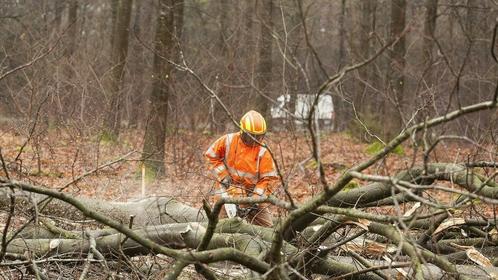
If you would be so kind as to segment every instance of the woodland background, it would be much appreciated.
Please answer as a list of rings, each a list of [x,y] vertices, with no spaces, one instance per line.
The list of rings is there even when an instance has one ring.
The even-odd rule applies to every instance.
[[[326,183],[340,181],[346,171],[380,153],[412,126],[470,105],[495,99],[498,66],[495,55],[498,2],[491,0],[436,0],[416,1],[394,0],[254,0],[249,1],[225,0],[0,0],[0,153],[2,160],[1,176],[52,189],[62,188],[72,195],[112,201],[129,201],[146,196],[169,196],[199,209],[213,183],[206,175],[202,154],[211,142],[224,133],[237,130],[234,124],[248,109],[256,109],[268,118],[270,130],[267,139],[290,196],[300,203],[321,194]],[[496,184],[498,109],[494,108],[469,114],[413,136],[367,169],[366,173],[387,176],[428,162],[463,163],[487,162],[481,173]],[[334,131],[321,131],[311,127],[297,127],[291,122],[284,128],[271,127],[270,108],[281,94],[291,94],[290,115],[296,94],[320,95],[325,92],[332,93],[336,113]],[[457,213],[461,217],[490,219],[495,216],[495,205],[491,203],[475,203]],[[31,223],[31,212],[13,213],[3,209],[3,220],[16,216],[14,224],[4,223],[4,231]],[[441,204],[453,202],[456,194],[431,190],[423,194]],[[378,206],[366,211],[388,215],[401,216],[398,208]],[[80,267],[69,269],[65,266],[60,275],[70,278],[85,274]],[[126,263],[127,277],[146,278],[135,266]],[[357,177],[345,189],[355,189],[373,179]],[[18,277],[20,272],[7,265],[3,277]],[[286,217],[288,210],[273,206],[277,216]],[[345,237],[355,232],[347,227],[339,236]],[[3,240],[0,256],[7,250]],[[441,184],[453,187],[453,180]],[[282,190],[277,197],[286,200]],[[407,210],[413,205],[409,203],[402,210]],[[171,263],[171,258],[159,262]]]

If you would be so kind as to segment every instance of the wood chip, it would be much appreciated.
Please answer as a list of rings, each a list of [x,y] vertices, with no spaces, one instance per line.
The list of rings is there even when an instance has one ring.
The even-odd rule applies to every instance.
[[[439,225],[437,229],[433,232],[433,235],[435,235],[451,227],[459,225],[462,225],[466,223],[465,219],[461,218],[449,218]]]
[[[416,202],[411,209],[410,209],[402,216],[407,217],[408,217],[414,214],[415,211],[421,206],[421,202]]]
[[[490,260],[473,247],[471,248],[466,250],[466,254],[468,258],[477,264],[483,267],[493,267],[493,266]]]

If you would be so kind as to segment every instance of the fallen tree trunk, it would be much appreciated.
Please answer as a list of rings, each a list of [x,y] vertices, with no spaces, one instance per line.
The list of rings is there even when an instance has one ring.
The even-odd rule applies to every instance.
[[[457,265],[456,268],[457,272],[461,275],[470,277],[475,280],[482,280],[495,279],[498,275],[498,268],[494,267],[480,267],[469,265]],[[445,279],[448,277],[453,278],[444,271],[432,264],[424,264],[422,267],[423,275],[424,279]],[[386,268],[378,270],[380,271],[393,279],[399,279],[400,277],[404,277],[404,273],[409,274],[410,270],[409,268],[399,268],[395,269]],[[357,261],[351,257],[333,257],[328,261],[332,267],[332,265],[356,265]],[[369,261],[373,266],[384,267],[388,267],[396,263],[394,263],[383,260],[369,259]],[[331,274],[330,269],[327,275],[327,271],[324,266],[318,270],[319,274],[333,276],[338,276],[342,274]],[[360,267],[358,270],[362,270]],[[401,270],[405,272],[400,272]]]
[[[78,197],[79,200],[89,208],[101,213],[105,213],[111,218],[128,225],[131,216],[133,219],[133,224],[139,226],[154,225],[158,225],[170,223],[201,222],[206,219],[203,210],[189,206],[169,197],[151,197],[125,202],[105,201],[83,197]],[[46,213],[51,216],[62,217],[66,219],[81,220],[85,217],[80,211],[76,211],[72,205],[59,200],[51,199],[48,196],[21,191],[16,191],[14,194],[16,201],[27,207],[32,207],[35,203],[40,204],[38,208],[48,202],[41,213]],[[4,207],[9,205],[11,190],[3,187],[0,191],[0,205]],[[0,183],[6,182],[0,178]]]
[[[60,254],[71,257],[85,255],[90,251],[90,243],[89,238],[76,239],[56,238],[51,239],[39,238],[26,239],[24,238],[19,238],[12,240],[7,247],[7,253],[23,255],[28,252],[37,257],[57,255]],[[203,227],[195,223],[193,224],[169,224],[157,226],[151,226],[141,229],[135,230],[136,234],[142,236],[155,242],[171,248],[195,248],[205,231]],[[124,254],[128,256],[141,255],[151,253],[147,249],[120,233],[109,234],[95,231],[91,234],[95,238],[96,244],[96,249],[105,256],[114,256]]]
[[[272,230],[252,225],[238,218],[221,220],[209,245],[208,249],[227,247],[234,248],[251,256],[262,258],[269,247],[269,243],[264,239],[269,239],[268,233]],[[89,239],[65,239],[61,238],[47,239],[41,238],[23,239],[19,238],[13,240],[7,248],[7,253],[13,255],[24,255],[28,253],[35,257],[46,257],[62,255],[68,258],[75,257],[84,258],[91,251]],[[182,249],[195,249],[200,243],[205,232],[205,228],[198,223],[188,223],[186,224],[172,224],[156,226],[151,226],[141,229],[135,230],[136,233],[157,243],[171,248]],[[119,233],[110,234],[109,230],[101,231],[97,230],[90,233],[95,236],[96,248],[101,254],[109,260],[126,256],[146,255],[152,252],[136,242]],[[328,270],[327,275],[334,271],[337,275],[358,271],[354,265],[338,263],[332,259],[319,262],[316,267],[316,273]],[[284,255],[293,256],[298,255],[298,249],[288,243],[284,248]],[[361,280],[372,279],[381,279],[371,273],[365,273],[352,278]]]

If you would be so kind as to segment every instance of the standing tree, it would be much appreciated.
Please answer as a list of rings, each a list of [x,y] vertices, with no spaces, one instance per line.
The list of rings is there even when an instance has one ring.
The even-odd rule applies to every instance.
[[[54,28],[55,32],[59,32],[61,26],[62,18],[62,14],[64,6],[64,2],[61,0],[56,0],[54,4],[55,5],[54,12]]]
[[[405,43],[405,39],[402,33],[405,27],[406,0],[393,0],[391,3],[391,14],[390,33],[391,39],[399,38],[398,42],[393,47],[391,54],[391,68],[389,71],[389,80],[388,97],[384,105],[384,109],[388,118],[386,125],[384,127],[384,138],[390,139],[399,132],[403,124],[401,113],[402,109],[404,91],[404,79],[405,57],[406,52]]]
[[[76,42],[78,35],[77,21],[78,15],[78,1],[76,0],[71,0],[70,2],[69,0],[68,15],[68,23],[70,27],[70,29],[66,32],[69,36],[68,44],[67,45],[65,54],[69,57],[73,55],[76,49]]]
[[[222,0],[218,3],[219,13],[219,30],[218,47],[219,53],[217,57],[219,58],[218,69],[216,79],[220,100],[226,101],[229,96],[228,87],[225,87],[226,81],[229,77],[228,73],[229,55],[229,46],[228,42],[229,34],[228,17],[230,6],[228,0]],[[227,121],[226,114],[218,103],[215,102],[212,106],[211,126],[213,132],[223,132]]]
[[[271,87],[272,73],[272,43],[273,21],[272,17],[273,5],[272,0],[261,0],[262,5],[259,10],[260,12],[260,18],[261,30],[259,40],[259,57],[256,76],[256,85],[261,92],[267,95]],[[258,94],[255,107],[263,116],[268,117],[269,112],[268,101],[262,94]]]
[[[175,0],[160,0],[159,5],[157,23],[157,27],[155,37],[155,46],[153,68],[153,77],[152,90],[150,96],[150,109],[147,122],[143,150],[143,158],[146,170],[153,176],[159,176],[164,174],[165,169],[164,164],[165,142],[167,125],[168,99],[170,92],[170,75],[172,67],[165,59],[170,59],[172,52],[173,40],[174,8]]]
[[[423,50],[425,63],[428,68],[428,72],[426,76],[426,82],[430,88],[433,82],[431,75],[430,66],[433,60],[432,53],[434,42],[434,34],[436,27],[437,10],[438,0],[426,0],[425,6],[426,10],[424,25],[423,42]]]
[[[121,117],[122,97],[121,91],[125,72],[126,59],[128,51],[129,33],[130,22],[132,6],[132,0],[121,0],[113,2],[113,20],[115,15],[114,25],[112,29],[111,40],[111,77],[109,83],[109,103],[107,109],[107,116],[105,120],[105,129],[107,134],[113,138],[119,134]]]
[[[375,12],[377,4],[375,0],[370,1],[361,1],[360,4],[361,15],[359,27],[359,38],[356,52],[358,57],[357,61],[363,61],[371,55],[372,51],[370,40],[373,36],[375,17]],[[360,81],[357,83],[358,87],[354,96],[354,103],[357,109],[358,110],[363,113],[370,113],[370,109],[365,107],[372,105],[371,102],[363,102],[368,95],[368,88],[366,85],[373,80],[373,69],[372,65],[367,65],[367,66],[359,69],[358,73]]]

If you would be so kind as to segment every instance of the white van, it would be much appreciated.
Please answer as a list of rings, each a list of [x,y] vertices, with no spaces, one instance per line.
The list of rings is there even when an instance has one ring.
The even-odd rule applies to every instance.
[[[295,103],[295,110],[292,110],[289,106],[291,98],[291,94],[286,94],[284,95],[280,95],[276,100],[278,104],[274,104],[271,109],[272,126],[278,130],[280,128],[284,129],[287,123],[293,119],[295,124],[298,128],[303,128],[307,127],[307,119],[310,112],[310,108],[312,105],[316,95],[304,94],[297,94],[297,99]],[[331,93],[325,93],[320,96],[318,101],[317,108],[315,111],[315,120],[318,124],[321,130],[334,130],[335,114]],[[294,111],[296,118],[288,114],[285,110],[290,112]]]

